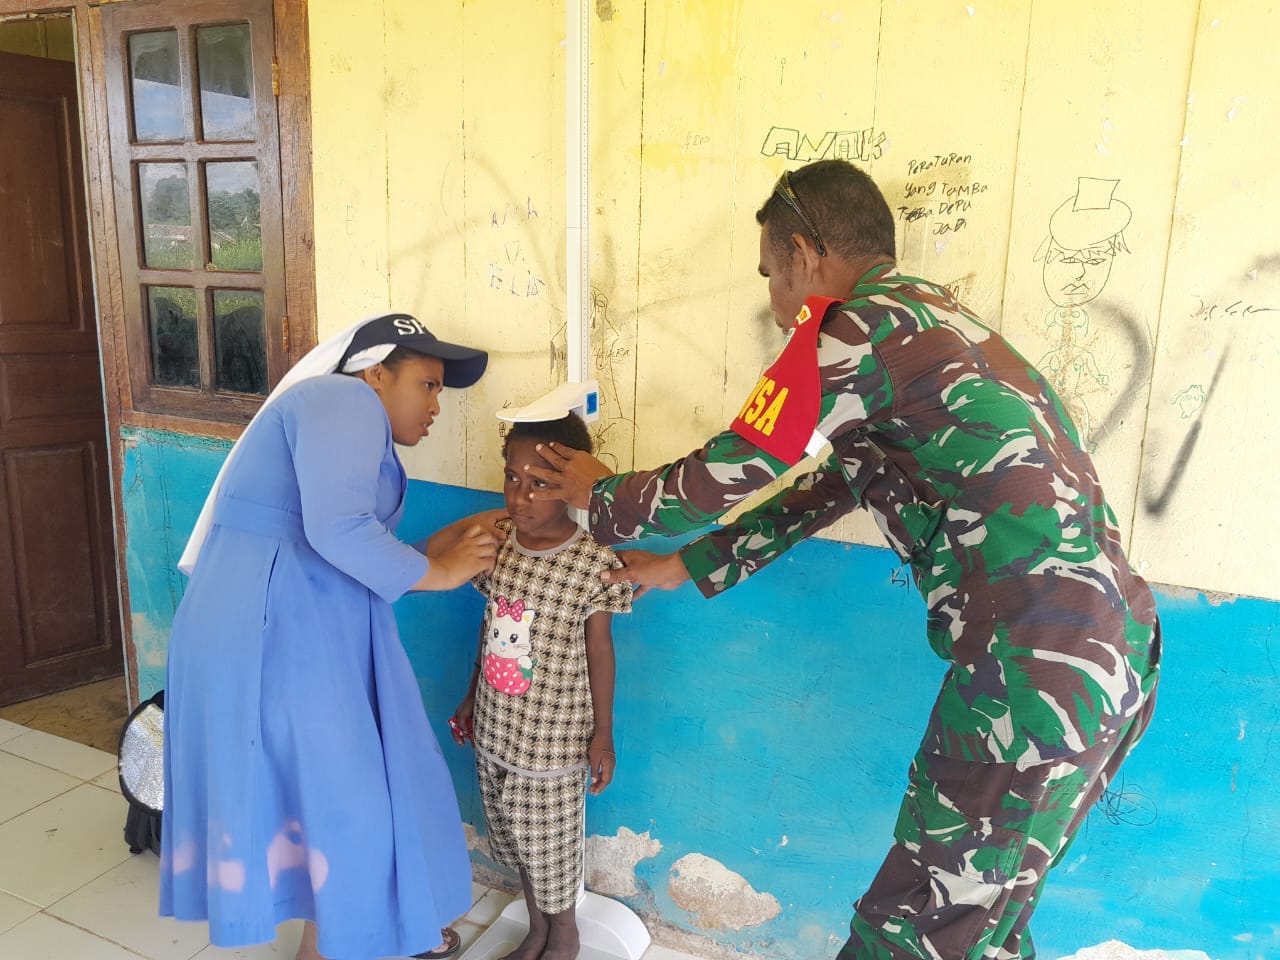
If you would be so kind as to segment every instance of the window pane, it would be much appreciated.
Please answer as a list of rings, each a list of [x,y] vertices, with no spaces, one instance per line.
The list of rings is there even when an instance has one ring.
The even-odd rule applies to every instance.
[[[199,355],[195,293],[192,288],[151,286],[146,288],[147,294],[152,360],[152,382],[158,385],[169,386],[200,387]]]
[[[145,265],[152,268],[169,269],[192,269],[195,261],[187,166],[181,163],[139,163],[138,168],[139,190],[141,202]]]
[[[135,139],[140,142],[182,141],[186,135],[183,115],[181,78],[177,32],[170,30],[135,34],[129,37],[128,45],[132,88]]]
[[[212,290],[213,302],[216,360],[216,390],[267,395],[267,366],[263,322],[263,295],[260,291],[238,290]]]
[[[205,165],[211,261],[216,268],[229,270],[260,271],[262,267],[260,200],[257,166],[256,162],[218,162]]]
[[[201,28],[197,30],[197,48],[204,140],[209,141],[254,140],[255,127],[253,81],[251,57],[250,29],[248,24],[231,25]]]

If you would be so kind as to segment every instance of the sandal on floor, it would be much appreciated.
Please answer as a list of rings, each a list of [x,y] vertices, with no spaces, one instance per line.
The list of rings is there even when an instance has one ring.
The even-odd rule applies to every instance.
[[[443,941],[441,946],[434,950],[414,955],[415,960],[441,960],[452,956],[457,953],[460,947],[460,938],[457,932],[451,927],[446,927],[441,930]]]

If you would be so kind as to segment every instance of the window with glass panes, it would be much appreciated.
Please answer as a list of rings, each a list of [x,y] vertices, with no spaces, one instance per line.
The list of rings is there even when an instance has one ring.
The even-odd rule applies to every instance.
[[[233,421],[249,417],[288,364],[287,321],[285,317],[279,138],[273,79],[272,9],[270,0],[198,0],[180,4],[115,4],[102,6],[113,182],[132,402],[136,410]]]

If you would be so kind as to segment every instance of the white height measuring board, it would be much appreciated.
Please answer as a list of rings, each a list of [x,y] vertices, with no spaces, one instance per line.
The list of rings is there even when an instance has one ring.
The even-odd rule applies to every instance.
[[[566,321],[568,381],[588,388],[591,394],[584,413],[594,413],[599,389],[591,382],[589,240],[589,122],[590,22],[591,0],[566,0]],[[635,913],[620,902],[585,890],[580,882],[575,912],[581,940],[580,960],[639,960],[651,942],[649,933]],[[528,911],[522,895],[513,900],[458,960],[494,960],[510,953],[522,942],[529,929]],[[576,407],[578,398],[568,404]]]
[[[566,303],[567,375],[569,382],[581,382],[590,378],[591,366],[589,217],[590,213],[589,176],[590,3],[585,0],[566,0],[566,122]]]

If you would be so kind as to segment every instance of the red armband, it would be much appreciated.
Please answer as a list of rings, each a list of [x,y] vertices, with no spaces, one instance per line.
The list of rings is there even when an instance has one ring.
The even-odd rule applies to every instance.
[[[732,430],[767,453],[793,466],[803,458],[814,436],[820,414],[821,386],[817,357],[817,343],[822,321],[829,307],[844,301],[836,298],[812,296],[806,299],[788,335],[787,341],[778,357],[762,376],[731,426]]]

